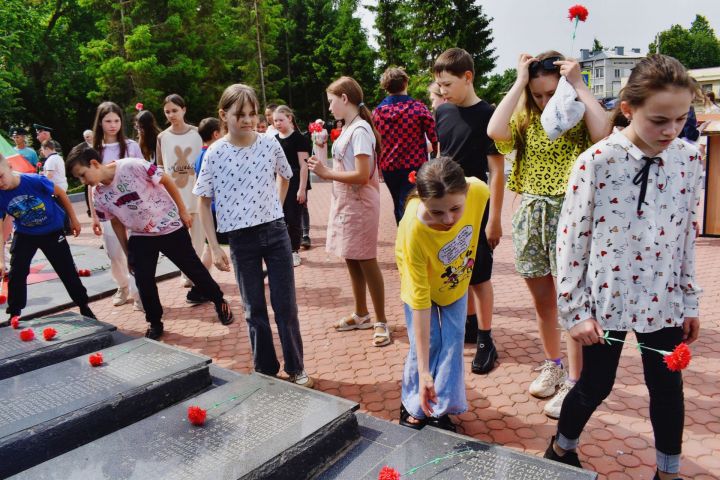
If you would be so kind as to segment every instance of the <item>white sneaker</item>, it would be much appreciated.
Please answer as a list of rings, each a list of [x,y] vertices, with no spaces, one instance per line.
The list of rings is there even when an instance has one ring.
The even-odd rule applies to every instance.
[[[543,410],[544,414],[553,419],[558,419],[560,415],[564,399],[570,390],[574,387],[575,383],[568,380],[565,380],[561,385],[554,397],[547,402]]]
[[[128,289],[129,288],[126,287],[122,288],[118,288],[116,292],[113,296],[113,301],[112,299],[113,306],[120,306],[126,304],[129,298],[129,294]]]
[[[133,311],[142,312],[144,313],[145,311],[143,307],[142,303],[140,299],[135,299],[133,303]]]
[[[532,395],[541,398],[545,398],[554,394],[556,390],[566,379],[566,373],[564,369],[551,360],[545,360],[541,367],[541,372],[537,378],[530,384],[529,391]]]
[[[308,376],[308,375],[304,369],[301,373],[294,375],[290,376],[289,380],[297,385],[302,386],[308,388],[312,388],[314,383],[312,378]]]
[[[292,252],[293,266],[293,267],[297,267],[301,265],[301,258],[298,252]]]

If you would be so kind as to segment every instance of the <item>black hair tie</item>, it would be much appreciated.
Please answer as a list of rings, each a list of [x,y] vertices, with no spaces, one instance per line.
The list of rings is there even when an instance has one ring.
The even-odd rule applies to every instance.
[[[642,206],[645,200],[650,168],[657,160],[658,165],[663,160],[659,157],[651,157],[643,156],[642,158],[646,163],[638,172],[633,179],[633,184],[640,185],[640,191],[637,208],[638,213],[642,211]]]

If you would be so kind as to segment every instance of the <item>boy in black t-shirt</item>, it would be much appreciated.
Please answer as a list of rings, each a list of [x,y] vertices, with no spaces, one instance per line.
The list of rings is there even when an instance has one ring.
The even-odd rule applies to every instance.
[[[502,235],[501,213],[504,190],[504,156],[498,153],[493,142],[487,135],[487,127],[494,110],[492,106],[478,97],[474,89],[474,63],[469,53],[459,48],[451,48],[440,54],[433,67],[434,78],[447,102],[436,109],[436,125],[440,147],[440,155],[451,157],[462,166],[466,176],[474,176],[487,183],[490,171],[491,203],[485,210],[475,264],[472,275],[470,288],[472,301],[468,302],[468,312],[465,338],[467,342],[477,342],[477,351],[471,365],[473,373],[487,373],[494,368],[497,358],[497,353],[491,335],[491,328],[493,304],[493,289],[491,281],[492,263],[492,251],[498,244]],[[478,328],[478,316],[475,312],[479,313],[480,328]]]

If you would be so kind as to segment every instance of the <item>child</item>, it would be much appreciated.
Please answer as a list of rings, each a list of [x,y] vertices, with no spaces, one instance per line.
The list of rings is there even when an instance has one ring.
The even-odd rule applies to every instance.
[[[198,131],[203,141],[203,146],[200,154],[195,163],[195,170],[196,176],[199,176],[205,155],[210,146],[222,137],[222,125],[220,119],[213,117],[209,117],[200,121],[198,127]],[[220,244],[228,244],[227,234],[217,232],[217,223],[215,205],[214,200],[211,204],[211,209],[213,216],[213,224],[217,239]],[[203,263],[212,265],[212,259],[210,251],[207,244],[203,251]],[[206,262],[207,255],[210,255],[210,262]]]
[[[256,128],[256,132],[260,134],[264,134],[266,133],[268,128],[268,124],[266,120],[263,118],[258,118],[258,123]]]
[[[163,309],[159,298],[155,275],[159,253],[163,254],[193,281],[199,293],[213,301],[218,318],[224,326],[233,323],[233,316],[220,288],[203,265],[193,249],[188,231],[192,218],[184,205],[179,191],[168,174],[160,171],[157,166],[138,158],[121,159],[108,164],[102,164],[97,160],[100,156],[96,151],[81,144],[72,150],[67,160],[67,169],[83,183],[94,187],[93,198],[96,211],[101,218],[110,222],[128,259],[128,265],[133,271],[149,326],[144,336],[151,339],[159,339],[165,330],[162,320]],[[131,233],[128,240],[127,229]]]
[[[265,134],[269,137],[275,137],[278,132],[274,125],[274,120],[273,115],[275,110],[277,109],[278,105],[274,103],[269,103],[266,107],[264,114],[266,122],[266,127]]]
[[[388,345],[391,341],[385,314],[385,295],[382,273],[377,262],[377,250],[380,209],[379,180],[377,161],[381,148],[380,136],[373,125],[370,112],[363,102],[363,93],[359,84],[350,77],[341,77],[326,88],[330,111],[336,118],[345,121],[342,133],[332,146],[333,166],[332,170],[313,156],[308,161],[309,169],[322,178],[333,180],[332,197],[327,232],[326,250],[345,259],[350,276],[355,304],[355,311],[339,320],[334,326],[337,331],[374,328],[373,345],[379,347]],[[370,292],[377,320],[373,323],[367,307],[366,287]]]
[[[401,295],[404,305],[410,348],[405,364],[402,385],[401,424],[418,430],[426,423],[455,432],[455,427],[448,416],[463,413],[467,408],[463,370],[463,343],[468,289],[489,190],[485,183],[473,178],[467,180],[460,165],[447,157],[441,157],[424,164],[416,174],[417,191],[409,197],[404,215],[399,225],[396,243],[396,258],[401,280]]]
[[[142,110],[135,116],[135,126],[138,136],[138,143],[142,152],[144,159],[154,164],[157,164],[157,138],[161,132],[156,122],[154,115],[149,110]]]
[[[676,59],[660,55],[650,55],[636,65],[620,95],[620,108],[630,122],[629,126],[594,145],[580,156],[572,170],[559,222],[557,235],[558,305],[562,326],[582,345],[583,367],[580,379],[568,394],[561,410],[557,433],[547,450],[545,457],[576,466],[580,465],[576,450],[581,433],[590,416],[611,391],[623,346],[618,342],[605,342],[602,335],[624,340],[628,331],[634,331],[638,342],[647,347],[671,352],[681,342],[691,343],[697,339],[699,328],[698,299],[700,291],[695,280],[695,226],[702,192],[703,173],[697,149],[678,139],[694,96],[700,94],[696,82]],[[666,480],[678,477],[684,419],[683,383],[681,372],[667,369],[662,355],[644,350],[641,355],[645,379],[650,395],[650,416],[654,431],[658,473],[654,479]]]
[[[451,157],[461,165],[466,177],[475,177],[487,183],[490,170],[490,187],[492,202],[485,210],[485,217],[480,234],[480,241],[474,261],[478,268],[473,268],[473,276],[470,281],[470,297],[465,338],[466,343],[476,343],[476,353],[471,365],[472,372],[478,374],[488,373],[494,368],[498,357],[491,334],[493,303],[493,289],[491,281],[492,267],[492,251],[498,244],[502,235],[501,214],[504,191],[504,158],[497,151],[493,142],[487,135],[487,126],[494,110],[492,106],[478,97],[474,89],[474,62],[469,53],[459,48],[451,48],[440,54],[433,67],[434,77],[446,102],[436,107],[435,116],[441,155]],[[478,313],[480,326],[478,330]]]
[[[558,220],[570,171],[578,156],[592,144],[610,133],[608,116],[582,80],[578,62],[565,59],[559,52],[549,51],[534,57],[524,53],[519,59],[517,80],[498,106],[488,126],[488,132],[502,154],[518,151],[507,183],[509,189],[523,196],[514,217],[512,234],[516,269],[527,285],[535,305],[538,327],[546,359],[537,378],[530,384],[529,392],[536,397],[545,398],[555,395],[544,407],[543,412],[551,418],[558,418],[564,398],[579,376],[582,365],[579,345],[568,337],[569,377],[562,363],[561,333],[558,327],[555,281],[556,277],[555,241]],[[578,124],[552,142],[541,125],[541,114],[558,86],[562,75],[575,90],[578,98],[585,106],[585,115]]]
[[[74,236],[78,236],[81,228],[71,203],[64,190],[54,184],[48,179],[35,174],[18,174],[13,172],[4,156],[0,153],[0,214],[14,217],[15,232],[11,249],[11,269],[9,275],[7,312],[10,318],[2,325],[7,325],[12,317],[21,315],[22,309],[26,306],[27,294],[26,282],[31,262],[37,250],[41,250],[53,267],[75,304],[79,306],[81,315],[96,318],[89,306],[87,292],[78,275],[70,248],[63,232],[66,213],[69,215],[71,228]],[[6,268],[4,256],[0,254],[0,277],[4,276]],[[0,247],[4,252],[5,244],[5,237],[0,235]],[[57,198],[60,205],[54,200],[53,195]]]
[[[189,229],[193,247],[198,256],[202,255],[203,248],[206,240],[202,225],[198,217],[198,198],[191,193],[196,179],[194,167],[194,162],[200,153],[202,146],[202,139],[198,133],[196,127],[185,122],[187,108],[184,100],[180,95],[172,94],[165,98],[163,110],[170,126],[157,136],[157,165],[162,168],[170,175],[181,194],[183,202],[192,218],[191,225]],[[188,288],[192,287],[192,282],[183,274],[180,279],[183,287]],[[208,299],[193,296],[198,304]],[[204,266],[209,267],[209,258],[208,263]]]
[[[125,137],[123,115],[122,109],[116,104],[112,102],[103,102],[98,106],[93,129],[93,148],[99,155],[99,161],[105,165],[121,158],[142,158],[142,153],[138,144],[134,141]],[[102,235],[103,245],[111,263],[111,273],[118,287],[112,301],[114,306],[124,305],[132,297],[134,301],[134,310],[142,311],[142,305],[138,297],[134,279],[130,275],[127,265],[127,258],[116,235],[110,225],[99,219],[95,213],[92,201],[93,196],[89,194],[93,230],[96,235]]]
[[[302,239],[302,206],[307,200],[306,194],[307,190],[308,172],[307,162],[312,148],[308,139],[298,131],[293,111],[287,105],[281,105],[276,108],[273,114],[274,125],[278,133],[276,138],[280,143],[292,171],[292,177],[290,181],[283,208],[290,238],[294,268],[301,265],[299,250]]]
[[[41,147],[41,152],[45,159],[42,169],[42,175],[50,180],[64,191],[67,191],[68,185],[65,169],[65,165],[63,159],[56,151],[56,143],[53,139],[44,141]]]
[[[232,261],[245,307],[245,316],[248,326],[255,371],[275,377],[280,367],[275,351],[266,302],[262,266],[263,260],[267,268],[270,295],[285,363],[284,369],[293,383],[310,388],[314,383],[304,370],[303,347],[298,316],[290,243],[282,207],[292,172],[281,147],[275,138],[255,133],[259,106],[254,90],[244,84],[235,84],[226,88],[219,102],[219,115],[228,134],[213,144],[206,155],[193,193],[201,197],[200,216],[206,231],[215,266],[222,271],[229,271],[230,267],[228,257],[218,244],[212,222],[211,199],[215,199],[218,231],[228,233]]]
[[[409,96],[407,92],[409,77],[403,69],[395,67],[388,67],[381,77],[381,85],[388,94],[373,112],[373,121],[382,139],[383,147],[379,161],[379,164],[385,184],[390,192],[393,202],[395,219],[398,223],[403,216],[405,200],[413,186],[408,179],[410,173],[417,170],[428,158],[427,146],[426,142],[430,142],[433,147],[433,151],[437,154],[437,136],[435,126],[435,121],[427,107],[421,102]]]

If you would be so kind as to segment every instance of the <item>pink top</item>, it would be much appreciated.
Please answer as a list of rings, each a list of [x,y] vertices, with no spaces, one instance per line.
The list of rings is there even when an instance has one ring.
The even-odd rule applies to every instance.
[[[162,174],[154,164],[138,158],[116,160],[115,177],[110,185],[101,184],[95,187],[93,194],[94,205],[99,218],[105,221],[116,218],[129,230],[130,235],[147,236],[157,236],[171,233],[183,227],[177,207],[167,191],[160,183]]]

